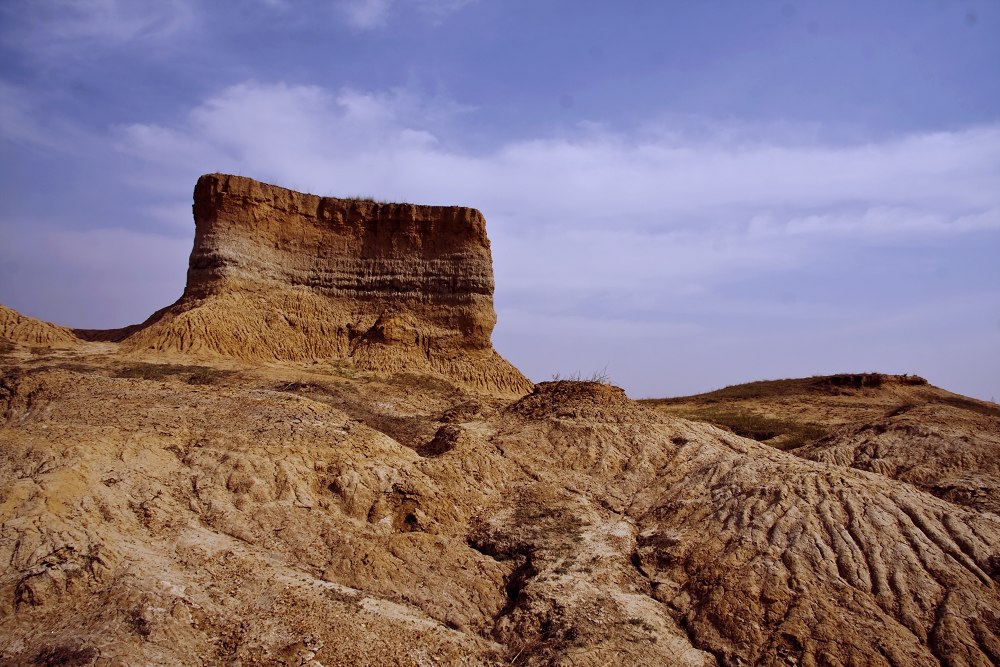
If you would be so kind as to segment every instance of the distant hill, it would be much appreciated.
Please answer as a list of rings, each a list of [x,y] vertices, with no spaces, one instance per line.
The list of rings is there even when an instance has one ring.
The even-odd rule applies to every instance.
[[[1000,514],[1000,405],[961,396],[933,386],[918,376],[868,373],[753,382],[694,396],[640,401],[663,413],[709,423],[808,459],[849,466],[909,482],[940,497]]]

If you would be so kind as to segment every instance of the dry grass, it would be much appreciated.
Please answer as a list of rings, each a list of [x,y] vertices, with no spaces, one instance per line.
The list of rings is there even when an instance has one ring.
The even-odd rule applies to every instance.
[[[370,195],[353,195],[342,198],[346,200],[378,204],[379,205],[384,205],[392,203],[392,202],[374,197]]]
[[[234,375],[235,371],[213,368],[208,366],[194,365],[161,364],[138,362],[120,367],[113,373],[113,377],[164,381],[174,379],[184,381],[189,384],[196,385],[215,384]]]
[[[737,435],[764,442],[780,437],[780,442],[769,443],[784,451],[802,446],[825,436],[829,433],[829,429],[820,424],[783,418],[768,417],[748,410],[741,410],[728,407],[705,407],[701,408],[692,407],[690,411],[677,411],[672,413],[677,416],[695,421],[705,422],[729,431]]]
[[[602,384],[611,384],[610,377],[607,372],[607,365],[601,369],[593,371],[589,376],[585,376],[579,371],[566,375],[556,372],[551,376],[550,381],[555,382],[565,381],[576,382],[592,382]]]
[[[804,378],[756,381],[737,385],[733,385],[709,392],[690,396],[658,399],[646,399],[644,402],[654,405],[666,405],[678,403],[687,403],[695,399],[703,402],[768,399],[807,394],[834,394],[881,386],[890,379],[907,385],[927,385],[927,380],[917,375],[890,376],[879,373],[865,373],[861,374],[842,374]]]

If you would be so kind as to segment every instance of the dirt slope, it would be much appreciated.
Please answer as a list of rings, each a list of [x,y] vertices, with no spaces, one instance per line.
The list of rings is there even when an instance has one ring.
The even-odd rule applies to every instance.
[[[910,483],[943,499],[978,509],[1000,514],[1000,406],[958,395],[930,385],[920,377],[865,374],[750,383],[692,397],[644,401],[647,405],[665,413],[705,421],[809,459],[873,472]]]
[[[100,349],[66,355],[7,355],[2,386],[0,533],[0,655],[10,664],[607,664],[898,664],[987,664],[1000,658],[1000,520],[993,514],[964,509],[886,477],[810,461],[708,426],[655,413],[629,400],[616,388],[590,383],[544,383],[532,394],[513,403],[415,374],[387,380],[347,367],[194,364],[186,358],[136,360]]]
[[[80,342],[76,335],[70,329],[25,316],[1,304],[0,305],[0,352],[11,352],[16,344],[49,348],[67,348],[75,346]]]

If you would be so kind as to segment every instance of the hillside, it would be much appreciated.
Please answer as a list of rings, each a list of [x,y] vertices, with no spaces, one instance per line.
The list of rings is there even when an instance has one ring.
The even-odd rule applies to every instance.
[[[646,405],[664,413],[709,423],[811,460],[836,464],[873,472],[911,483],[937,496],[975,508],[1000,514],[1000,406],[951,393],[928,384],[922,377],[869,373],[747,383],[696,396],[642,401]]]
[[[609,384],[574,381],[530,383],[491,350],[492,290],[463,292],[471,251],[435,248],[433,284],[449,285],[438,299],[413,288],[382,299],[379,289],[348,291],[376,266],[393,267],[432,252],[417,232],[382,237],[373,230],[402,214],[335,202],[214,176],[209,181],[268,195],[241,199],[250,216],[219,194],[231,225],[221,242],[208,239],[214,214],[200,218],[185,297],[141,325],[116,332],[76,332],[6,313],[0,360],[0,663],[16,665],[733,665],[986,665],[1000,663],[1000,519],[994,507],[998,432],[992,408],[907,377],[869,376],[762,383],[690,399],[637,403]],[[363,211],[350,238],[381,238],[315,259],[327,243],[305,243],[303,218],[268,212],[278,200]],[[698,419],[695,412],[741,409],[790,425],[760,442]],[[274,240],[303,249],[303,257],[267,263],[253,255],[270,227]],[[334,281],[293,279],[284,266],[347,267]],[[295,348],[278,335],[308,313],[303,304],[321,306],[323,316],[300,327]],[[788,451],[772,445],[805,423],[818,432]],[[344,314],[369,316],[381,310],[362,336],[352,337]],[[456,247],[489,248],[463,221]],[[317,234],[342,233],[332,217]],[[355,359],[352,344],[377,351]]]

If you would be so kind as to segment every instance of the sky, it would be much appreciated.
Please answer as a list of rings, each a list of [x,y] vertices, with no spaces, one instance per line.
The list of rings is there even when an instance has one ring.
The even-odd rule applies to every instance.
[[[634,398],[685,395],[754,380],[868,371],[917,374],[948,390],[988,400],[1000,400],[1000,2],[993,0],[809,1],[353,0],[4,0],[0,10],[0,303],[32,316],[74,327],[112,328],[140,321],[181,296],[193,235],[191,192],[200,173],[229,172],[316,194],[475,207],[485,213],[496,271],[494,347],[534,380],[602,372]]]

